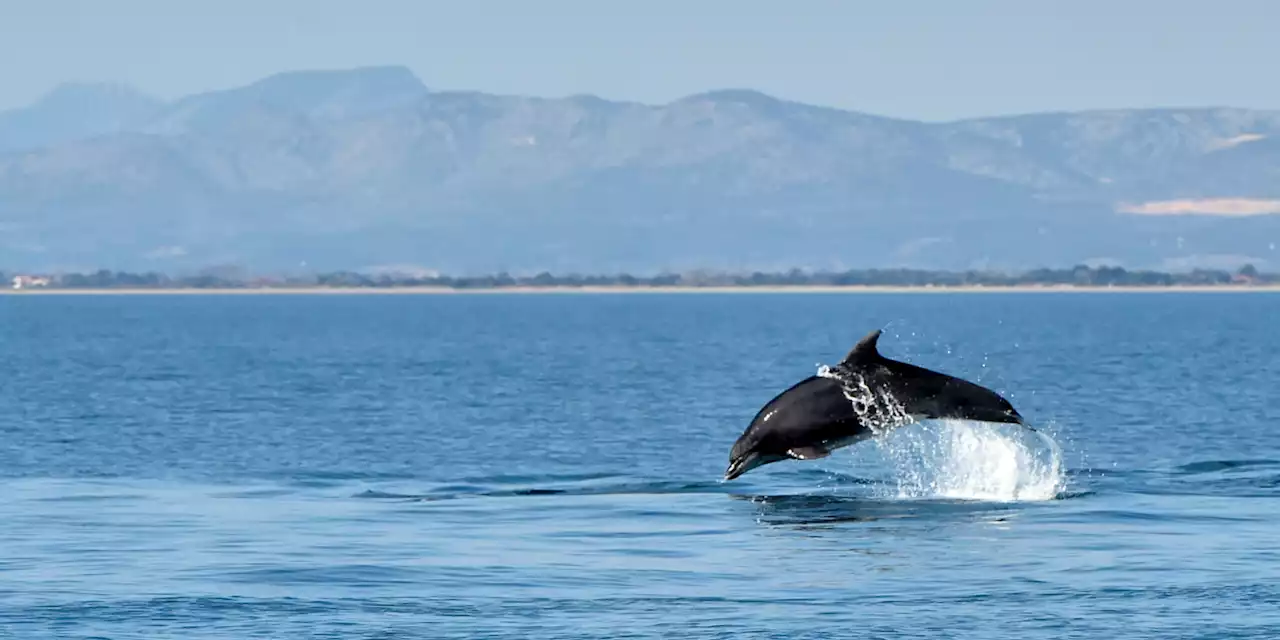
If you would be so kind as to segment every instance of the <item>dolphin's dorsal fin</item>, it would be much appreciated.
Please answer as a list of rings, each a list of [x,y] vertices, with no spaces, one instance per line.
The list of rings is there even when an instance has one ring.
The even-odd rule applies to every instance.
[[[880,359],[880,355],[877,348],[877,342],[883,330],[878,329],[869,333],[856,344],[848,353],[842,361],[842,364],[850,364],[860,362],[871,362]]]

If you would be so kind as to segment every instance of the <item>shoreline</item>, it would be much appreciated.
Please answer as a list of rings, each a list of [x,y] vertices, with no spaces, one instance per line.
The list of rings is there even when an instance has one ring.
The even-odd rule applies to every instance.
[[[1259,293],[1280,292],[1280,284],[1270,285],[1180,285],[1158,286],[1074,286],[1070,285],[968,286],[902,286],[856,285],[842,286],[806,285],[784,286],[665,286],[657,287],[635,286],[555,286],[545,287],[525,286],[461,289],[445,287],[280,287],[212,288],[56,288],[0,289],[0,295],[26,296],[107,295],[494,295],[509,294],[691,294],[702,293],[725,294],[793,294],[799,293],[872,294],[1015,293]]]

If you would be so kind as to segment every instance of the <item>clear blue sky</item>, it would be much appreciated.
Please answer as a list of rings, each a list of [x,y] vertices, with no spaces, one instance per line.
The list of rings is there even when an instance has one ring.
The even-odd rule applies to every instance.
[[[25,105],[62,81],[122,81],[164,98],[241,84],[284,70],[406,64],[431,88],[556,96],[583,93],[652,103],[714,88],[755,88],[784,98],[888,115],[932,120],[1045,110],[1120,107],[1224,105],[1280,109],[1275,63],[1280,59],[1280,2],[1273,0],[982,0],[782,1],[732,0],[429,1],[244,0],[0,0],[0,109]]]

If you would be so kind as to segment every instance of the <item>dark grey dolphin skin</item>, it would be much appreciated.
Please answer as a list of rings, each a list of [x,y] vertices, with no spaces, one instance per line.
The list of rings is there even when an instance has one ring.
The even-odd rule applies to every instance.
[[[731,449],[729,465],[724,475],[724,480],[732,480],[757,467],[786,459],[809,460],[826,457],[836,449],[854,444],[875,435],[871,427],[857,413],[840,380],[814,375],[803,380],[776,396],[759,411]],[[1023,418],[1008,401],[990,389],[952,376],[883,357],[876,349],[881,330],[875,330],[858,342],[839,364],[831,369],[838,375],[860,377],[873,392],[885,392],[901,405],[903,412],[914,419],[957,419],[1025,425]]]

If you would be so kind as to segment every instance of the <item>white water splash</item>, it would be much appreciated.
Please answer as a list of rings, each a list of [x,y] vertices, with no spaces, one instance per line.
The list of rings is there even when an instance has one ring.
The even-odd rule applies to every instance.
[[[1060,448],[1049,435],[1012,425],[997,425],[959,420],[946,420],[918,423],[906,412],[901,404],[884,390],[872,389],[861,375],[841,369],[819,366],[818,375],[838,380],[855,411],[876,435],[871,442],[890,468],[892,498],[903,499],[932,498],[1002,501],[1032,501],[1053,499],[1064,489],[1066,477]]]
[[[888,433],[895,428],[913,423],[914,419],[906,412],[902,404],[894,398],[884,389],[873,390],[862,375],[843,369],[838,369],[822,365],[817,372],[819,376],[833,379],[841,383],[843,393],[850,403],[861,421],[868,426],[871,431],[878,436]]]
[[[940,498],[997,501],[1040,501],[1054,499],[1064,488],[1066,478],[1060,450],[1050,437],[1011,426],[1001,426],[957,420],[943,420],[901,429],[875,439],[874,444],[890,467],[894,481],[889,488],[897,499]]]

